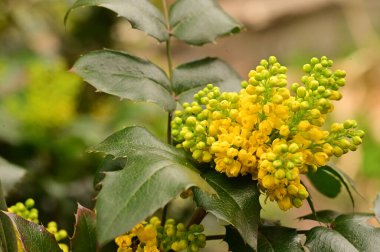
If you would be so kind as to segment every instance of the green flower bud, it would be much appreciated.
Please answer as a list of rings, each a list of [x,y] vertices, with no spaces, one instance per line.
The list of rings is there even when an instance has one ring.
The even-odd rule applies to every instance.
[[[282,169],[280,169],[275,172],[275,177],[278,179],[283,179],[285,176],[285,171]]]
[[[277,58],[274,56],[270,56],[269,59],[269,63],[273,65],[274,64],[277,62]]]
[[[298,192],[299,197],[302,199],[304,199],[308,197],[309,195],[309,194],[306,189],[300,189]]]
[[[294,198],[292,201],[293,205],[297,208],[299,208],[303,205],[303,201],[299,198]]]
[[[287,188],[287,192],[291,195],[297,195],[299,190],[297,186],[293,185],[289,185]]]
[[[296,143],[291,143],[288,148],[288,151],[293,154],[295,154],[297,151],[298,153],[299,147]]]
[[[26,208],[30,209],[31,208],[35,205],[35,201],[31,198],[30,198],[26,200],[25,203]]]
[[[305,64],[303,67],[303,71],[306,73],[310,73],[312,70],[312,68],[310,64]]]
[[[302,86],[298,88],[297,91],[297,96],[301,98],[304,98],[305,97],[307,92],[305,87]]]

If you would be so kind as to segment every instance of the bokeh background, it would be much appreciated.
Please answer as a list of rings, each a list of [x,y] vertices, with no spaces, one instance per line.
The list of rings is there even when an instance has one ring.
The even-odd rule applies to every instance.
[[[65,26],[62,19],[73,0],[0,0],[0,157],[27,170],[26,177],[6,196],[9,204],[32,197],[36,200],[43,224],[54,219],[71,234],[77,202],[89,208],[93,207],[95,194],[93,187],[94,174],[103,161],[101,156],[87,153],[86,149],[102,140],[113,132],[129,125],[143,125],[164,140],[166,132],[166,113],[154,104],[133,103],[100,93],[95,93],[92,87],[70,72],[70,68],[79,56],[93,50],[108,48],[123,50],[148,59],[166,69],[165,47],[143,33],[132,29],[128,21],[117,17],[110,11],[99,8],[89,8],[74,10]],[[281,63],[289,67],[289,80],[295,82],[301,77],[300,67],[312,57],[325,55],[334,60],[336,68],[345,69],[348,73],[347,84],[343,89],[343,100],[337,103],[330,121],[342,121],[349,118],[356,119],[366,132],[364,144],[355,152],[347,154],[333,163],[355,180],[357,189],[362,196],[355,194],[356,211],[370,211],[376,195],[380,190],[380,19],[380,1],[376,0],[219,0],[225,11],[246,26],[240,34],[218,39],[216,43],[200,47],[194,47],[175,41],[173,45],[173,56],[175,65],[208,56],[219,57],[228,62],[244,79],[249,71],[263,58],[275,55]],[[344,190],[336,199],[329,199],[311,190],[316,209],[332,209],[344,212],[353,211],[348,196]],[[265,204],[263,211],[264,216],[271,219],[280,219],[286,225],[306,225],[297,221],[296,217],[309,212],[308,205],[282,214],[274,204]],[[151,1],[161,9],[161,1]],[[2,180],[6,180],[8,176],[3,174]]]

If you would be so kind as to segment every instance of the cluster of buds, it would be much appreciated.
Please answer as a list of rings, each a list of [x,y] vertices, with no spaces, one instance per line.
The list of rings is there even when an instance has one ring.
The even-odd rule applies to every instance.
[[[29,198],[24,202],[26,203],[18,202],[14,205],[13,205],[8,208],[8,212],[16,214],[25,219],[34,222],[34,223],[39,224],[38,212],[38,209],[34,208],[35,204],[35,202],[33,199]],[[57,223],[53,221],[49,222],[46,228],[47,231],[54,235],[56,241],[59,242],[62,240],[66,239],[68,236],[67,231],[63,229],[58,230]],[[62,243],[58,243],[59,246],[63,252],[68,252],[69,250],[68,246],[66,244]],[[22,246],[18,240],[18,251],[24,251]]]
[[[23,218],[38,224],[39,221],[38,216],[38,211],[35,207],[34,209],[35,203],[36,202],[32,199],[30,198],[26,200],[25,203],[19,202],[18,202],[14,205],[9,207],[8,210],[8,212],[16,214],[22,217]]]
[[[134,251],[141,252],[180,251],[186,250],[189,252],[197,252],[201,248],[205,247],[206,243],[206,236],[202,233],[204,229],[202,225],[193,225],[188,228],[182,223],[176,223],[174,219],[170,219],[166,220],[165,224],[161,226],[161,220],[157,217],[152,217],[148,222],[144,221],[136,225],[131,231],[124,235],[119,236],[114,240],[118,246],[118,252],[130,252]]]
[[[301,79],[301,84],[294,82],[288,90],[287,68],[278,63],[276,58],[272,56],[267,60],[262,60],[255,70],[251,70],[248,75],[249,79],[242,82],[242,89],[239,93],[231,92],[221,93],[219,89],[210,84],[194,96],[194,102],[183,104],[184,111],[175,111],[175,117],[172,122],[173,137],[179,147],[190,151],[194,159],[200,162],[211,162],[216,170],[225,173],[228,177],[250,174],[254,180],[258,180],[260,188],[270,200],[276,201],[282,210],[287,210],[294,206],[299,208],[308,196],[306,188],[301,184],[300,174],[305,174],[310,169],[314,171],[319,167],[325,165],[333,155],[338,157],[350,150],[354,151],[361,142],[364,135],[364,131],[358,130],[355,120],[348,120],[343,123],[333,123],[330,131],[323,129],[326,119],[326,115],[334,109],[333,101],[339,100],[343,97],[339,90],[345,83],[345,72],[341,70],[331,71],[333,62],[326,57],[311,59],[309,64],[304,65],[303,69],[305,74]]]

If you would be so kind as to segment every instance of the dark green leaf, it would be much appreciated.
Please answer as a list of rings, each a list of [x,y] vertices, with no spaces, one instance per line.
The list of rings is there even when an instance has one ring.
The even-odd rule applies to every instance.
[[[342,215],[338,216],[333,224],[333,229],[337,231],[349,241],[360,251],[367,251],[369,252],[374,251],[378,251],[380,247],[380,228],[376,228],[368,224],[369,219],[374,216],[370,214],[349,214],[347,215]]]
[[[1,179],[0,182],[0,251],[7,252],[12,252],[17,251],[17,240],[11,220],[7,217],[3,211],[7,211],[7,207],[2,188]]]
[[[256,249],[257,245],[257,237],[258,227],[260,220],[260,213],[261,207],[259,201],[259,197],[260,193],[257,188],[257,183],[248,176],[235,178],[230,178],[223,174],[213,171],[211,171],[204,174],[205,180],[214,188],[218,195],[210,195],[194,187],[194,199],[198,206],[202,207],[207,211],[213,214],[218,218],[227,222],[236,228],[246,243],[253,248]]]
[[[155,38],[160,42],[168,40],[168,34],[164,18],[161,12],[153,5],[147,0],[77,0],[73,5],[68,11],[65,16],[64,22],[66,23],[68,16],[72,10],[81,7],[96,6],[103,7],[109,9],[113,11],[119,16],[126,18],[131,24],[133,28],[141,30],[145,32]]]
[[[39,252],[43,251],[56,252],[62,252],[57,243],[53,235],[50,233],[41,225],[36,224],[33,222],[28,221],[21,217],[15,214],[10,213],[6,213],[13,223],[16,228],[18,233],[20,237],[21,244],[22,244],[25,251],[32,252]]]
[[[336,197],[339,193],[341,189],[341,183],[339,179],[334,175],[323,167],[319,167],[317,171],[315,172],[309,171],[307,175],[307,176],[316,189],[324,195],[328,197],[332,198]]]
[[[299,219],[306,219],[313,220],[325,223],[332,223],[339,214],[340,213],[330,210],[322,210],[320,211],[319,211],[314,214],[313,213],[299,217]],[[315,217],[316,215],[317,217],[317,218]]]
[[[340,170],[329,166],[323,166],[322,169],[324,169],[337,177],[344,186],[346,189],[349,195],[352,205],[353,209],[355,205],[353,196],[351,192],[350,187],[352,188],[360,195],[356,189],[356,187],[354,181],[347,175]],[[348,185],[349,182],[350,186]],[[362,197],[364,198],[363,195]]]
[[[173,89],[177,95],[181,95],[181,101],[192,99],[193,94],[210,83],[221,88],[222,91],[239,91],[241,88],[240,84],[241,82],[241,78],[238,73],[234,70],[225,62],[216,58],[206,58],[180,65],[173,72]]]
[[[242,25],[237,22],[225,13],[215,0],[177,0],[172,6],[170,10],[170,21],[172,28],[173,35],[177,38],[189,44],[196,45],[202,45],[210,42],[214,42],[217,37],[238,32],[242,29]]]
[[[163,143],[152,135],[145,129],[138,127],[128,127],[112,135],[99,145],[92,148],[92,151],[102,152],[117,157],[127,157],[127,165],[123,170],[112,172],[107,172],[102,184],[102,188],[98,196],[96,205],[97,217],[97,231],[99,244],[103,244],[121,234],[128,231],[135,225],[147,217],[155,212],[158,208],[162,207],[185,190],[191,187],[196,186],[210,193],[215,193],[212,187],[205,182],[188,159],[185,153],[169,145]]]
[[[380,247],[380,228],[376,228],[370,225],[368,221],[374,216],[370,214],[349,214],[338,216],[330,226],[332,228],[316,227],[306,233],[307,239],[305,245],[307,247],[312,251],[320,251],[333,252],[340,251],[344,252],[357,251],[376,252]]]
[[[96,238],[96,217],[94,212],[78,204],[78,207],[76,217],[75,229],[74,234],[72,239],[71,237],[71,252],[80,252],[89,251],[93,252],[98,251],[97,243]]]
[[[0,156],[0,179],[4,187],[3,189],[4,189],[5,194],[7,194],[7,192],[13,188],[13,186],[23,178],[26,172],[27,171],[15,165],[8,162],[2,158]]]
[[[124,168],[126,164],[126,159],[124,158],[115,158],[115,157],[111,155],[107,155],[103,160],[103,161],[96,171],[94,178],[94,188],[99,191],[101,187],[100,183],[103,179],[105,175],[105,172],[120,170]]]
[[[92,52],[81,57],[75,64],[72,69],[75,72],[97,89],[97,90],[123,98],[135,101],[141,101],[154,102],[161,106],[166,110],[171,111],[175,109],[176,103],[170,92],[170,86],[168,78],[160,68],[148,61],[128,54],[123,52],[107,50]]]
[[[374,208],[374,212],[376,217],[379,223],[380,221],[380,194],[379,192],[375,201]]]
[[[355,247],[340,234],[337,231],[323,227],[318,226],[308,231],[305,246],[309,248],[310,252],[322,252],[320,251],[327,252],[359,252]]]
[[[226,232],[225,239],[223,239],[227,242],[228,246],[228,250],[232,252],[254,252],[254,251],[242,238],[239,232],[232,226],[226,226]]]
[[[302,247],[301,240],[296,231],[296,229],[278,226],[262,226],[259,228],[258,245],[258,251],[267,252],[274,252],[278,251],[285,252],[302,252],[304,251]]]

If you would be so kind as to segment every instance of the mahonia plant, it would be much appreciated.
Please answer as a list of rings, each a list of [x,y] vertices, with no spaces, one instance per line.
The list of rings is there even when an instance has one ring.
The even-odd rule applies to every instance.
[[[169,219],[165,221],[164,225],[161,225],[161,220],[157,217],[152,217],[148,222],[144,221],[136,225],[131,231],[124,235],[119,236],[114,240],[118,246],[117,252],[149,252],[172,251],[182,251],[186,249],[189,252],[197,252],[201,248],[205,247],[206,243],[206,236],[202,233],[204,229],[202,225],[193,224],[188,228],[182,223],[178,223],[177,225],[175,219]]]
[[[276,57],[272,56],[267,60],[262,60],[255,70],[251,70],[248,75],[248,80],[241,83],[242,88],[240,92],[221,92],[219,88],[209,84],[195,95],[193,103],[182,103],[183,110],[177,110],[171,123],[173,136],[178,148],[183,148],[191,152],[193,158],[200,162],[211,163],[218,172],[224,173],[229,177],[236,177],[240,175],[251,175],[253,180],[258,180],[261,191],[265,193],[271,201],[276,201],[282,210],[287,210],[293,207],[301,207],[304,200],[310,195],[301,181],[300,174],[306,174],[310,168],[313,171],[326,164],[332,156],[339,157],[346,152],[356,150],[358,145],[362,143],[364,132],[358,129],[356,121],[348,120],[342,123],[333,123],[329,129],[325,127],[326,115],[334,110],[333,102],[341,99],[342,95],[339,89],[345,85],[345,70],[330,70],[334,62],[326,57],[312,58],[309,63],[303,66],[304,74],[300,83],[293,83],[289,91],[286,72],[287,68],[279,63]]]
[[[13,205],[8,208],[8,212],[13,213],[29,221],[39,224],[38,209],[34,208],[35,204],[34,199],[30,198],[23,202],[18,202],[14,205]],[[64,252],[69,252],[69,247],[66,245],[67,244],[60,242],[68,237],[67,231],[64,229],[58,229],[57,222],[52,221],[47,224],[46,230],[52,234],[57,242],[60,249]],[[21,243],[20,237],[18,237],[18,252],[25,252]]]

